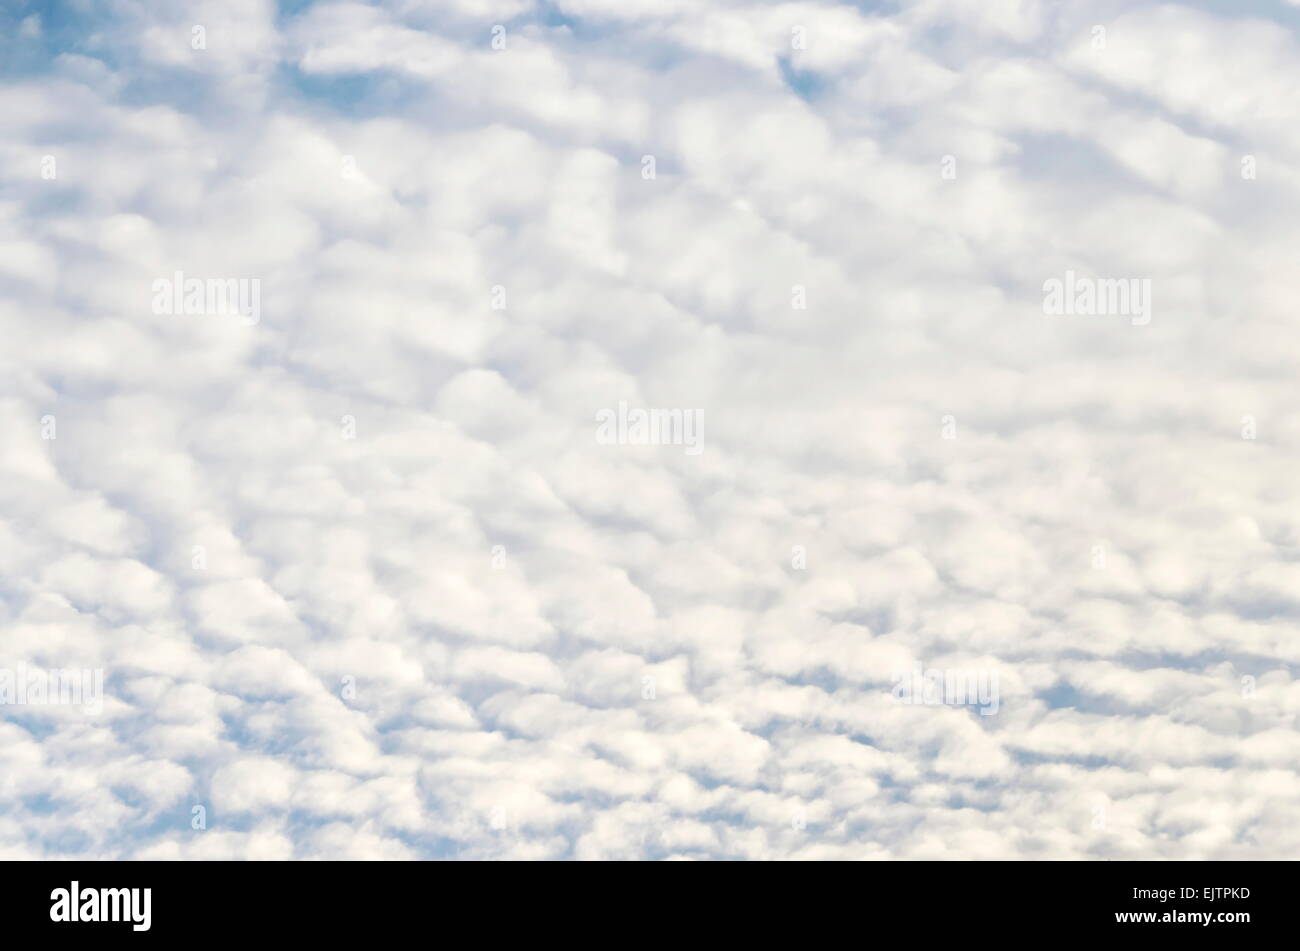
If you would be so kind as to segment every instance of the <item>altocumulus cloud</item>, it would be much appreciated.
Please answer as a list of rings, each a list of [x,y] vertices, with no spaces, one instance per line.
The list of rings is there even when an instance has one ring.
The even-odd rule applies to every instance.
[[[493,858],[1271,857],[1298,851],[1300,532],[1295,374],[1300,141],[1300,8],[1276,4],[920,0],[880,4],[479,0],[287,3],[14,0],[0,16],[0,336],[0,666],[15,689],[0,696],[0,853],[10,857],[269,858]],[[102,672],[99,704],[16,692],[29,672]]]

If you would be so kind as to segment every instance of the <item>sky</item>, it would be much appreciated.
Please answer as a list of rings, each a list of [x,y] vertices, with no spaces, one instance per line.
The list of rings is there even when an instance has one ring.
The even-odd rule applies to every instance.
[[[0,381],[0,857],[23,859],[1285,859],[1300,851],[1300,546],[1297,294],[1300,289],[1300,4],[1294,2],[577,0],[285,1],[6,0],[0,8]],[[9,689],[85,671],[82,699]]]

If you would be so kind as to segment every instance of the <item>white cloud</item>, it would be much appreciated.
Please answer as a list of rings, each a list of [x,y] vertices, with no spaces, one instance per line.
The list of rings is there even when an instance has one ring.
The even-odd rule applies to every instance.
[[[0,79],[0,336],[0,667],[103,668],[104,712],[31,705],[0,709],[0,854],[11,857],[269,858],[1282,857],[1300,847],[1293,780],[1300,759],[1294,487],[1295,252],[1294,36],[1284,25],[1169,4],[913,3],[898,11],[832,3],[511,3],[319,2],[294,13],[249,3],[120,4],[113,22],[72,18],[88,42],[36,56],[50,32],[30,17],[1,22],[30,55]],[[1153,318],[1043,314],[1044,281],[1079,276],[1151,280]],[[259,281],[262,317],[154,313],[152,282],[187,277]],[[702,415],[701,446],[598,441],[596,413],[621,406]],[[915,668],[997,674],[998,711],[895,699],[894,678]]]

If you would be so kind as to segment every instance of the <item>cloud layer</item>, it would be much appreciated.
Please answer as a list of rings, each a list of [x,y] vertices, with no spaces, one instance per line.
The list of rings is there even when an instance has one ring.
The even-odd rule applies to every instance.
[[[16,858],[1287,858],[1299,850],[1300,507],[1296,501],[1300,168],[1300,9],[1267,3],[787,3],[605,0],[324,2],[30,3],[0,15],[0,336],[0,669],[103,669],[103,712],[56,704],[0,705],[0,855]],[[1149,323],[1125,313],[1044,314],[1044,283],[1077,278],[1150,282]],[[184,278],[258,283],[258,313],[156,313],[155,286]],[[995,714],[964,703],[899,703],[895,683],[914,667],[979,673],[999,691]],[[621,406],[665,419],[659,437],[598,439],[598,419]]]

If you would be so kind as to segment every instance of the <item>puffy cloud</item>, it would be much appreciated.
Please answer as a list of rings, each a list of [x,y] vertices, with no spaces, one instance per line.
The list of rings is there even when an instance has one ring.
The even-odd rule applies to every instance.
[[[1300,761],[1294,484],[1295,253],[1295,23],[1180,4],[925,1],[906,5],[595,0],[423,3],[120,2],[47,22],[34,2],[0,13],[0,335],[0,674],[103,671],[103,709],[44,701],[0,704],[0,852],[9,857],[272,858],[488,858],[1281,857],[1300,848],[1293,778]],[[1044,313],[1047,281],[1149,281],[1149,313]]]

